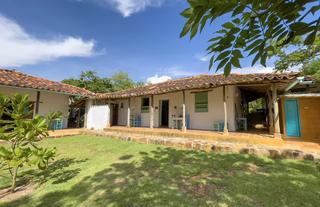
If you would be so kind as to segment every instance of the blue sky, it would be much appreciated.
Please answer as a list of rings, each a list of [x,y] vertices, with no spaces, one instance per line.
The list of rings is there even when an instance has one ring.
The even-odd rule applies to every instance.
[[[108,76],[118,71],[126,71],[134,80],[145,81],[152,76],[154,80],[169,78],[175,78],[203,73],[214,73],[208,70],[208,60],[204,57],[207,41],[215,29],[213,25],[191,41],[187,38],[180,39],[179,34],[184,23],[184,19],[178,14],[188,6],[184,0],[53,0],[0,0],[0,30],[5,32],[0,35],[0,45],[2,49],[0,64],[1,68],[10,68],[58,81],[66,78],[78,76],[83,70],[96,70],[100,76]],[[250,61],[242,61],[242,67],[250,67]],[[251,71],[251,68],[244,68],[244,72]],[[225,19],[220,19],[217,23],[223,23]],[[259,68],[262,72],[270,69]]]

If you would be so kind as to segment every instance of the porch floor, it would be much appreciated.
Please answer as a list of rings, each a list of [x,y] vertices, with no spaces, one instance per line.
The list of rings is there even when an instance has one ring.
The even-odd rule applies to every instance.
[[[49,132],[49,137],[53,138],[55,137],[72,136],[81,134],[81,130],[82,132],[83,128],[67,128],[69,129],[53,130],[55,131],[51,130]]]
[[[104,130],[109,131],[128,133],[133,133],[138,134],[158,136],[171,137],[182,137],[184,138],[217,141],[236,142],[244,144],[261,145],[266,145],[280,148],[305,150],[309,151],[320,152],[320,143],[305,142],[296,140],[290,140],[276,139],[271,135],[264,131],[256,130],[244,132],[231,132],[227,135],[225,135],[221,132],[210,131],[200,130],[190,130],[190,129],[185,132],[177,129],[163,128],[155,128],[151,129],[146,127],[133,127],[129,128],[124,126],[113,126]]]

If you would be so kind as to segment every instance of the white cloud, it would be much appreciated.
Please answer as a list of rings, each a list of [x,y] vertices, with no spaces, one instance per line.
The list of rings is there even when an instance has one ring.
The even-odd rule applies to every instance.
[[[206,62],[210,60],[210,57],[207,55],[196,54],[195,57],[195,58],[199,60],[199,61]]]
[[[128,17],[135,13],[137,13],[143,11],[148,7],[160,7],[163,3],[166,0],[77,0],[75,1],[85,2],[89,2],[96,3],[103,6],[110,6],[114,9],[115,9],[119,12],[120,12],[123,17]]]
[[[157,74],[148,78],[147,79],[147,83],[152,84],[154,84],[163,82],[173,79],[169,76],[165,75],[159,76]]]
[[[245,67],[237,69],[233,69],[232,72],[233,73],[249,74],[250,73],[272,73],[274,69],[273,67],[265,67],[261,65],[256,65],[258,66],[249,67]],[[222,73],[224,72],[222,71],[218,71]]]
[[[5,17],[0,14],[0,48],[1,46],[0,55],[0,67],[16,67],[28,64],[35,64],[44,61],[53,60],[58,58],[67,57],[88,57],[94,55],[94,49],[95,43],[93,40],[85,41],[83,39],[76,37],[70,37],[72,36],[61,38],[48,40],[44,40],[36,38],[27,33],[21,26],[12,20]]]

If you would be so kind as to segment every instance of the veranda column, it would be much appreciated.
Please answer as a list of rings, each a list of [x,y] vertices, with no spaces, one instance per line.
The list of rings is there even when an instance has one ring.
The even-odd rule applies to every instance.
[[[150,128],[152,129],[154,126],[154,102],[153,98],[154,100],[154,95],[151,95],[150,100],[150,111],[149,109],[150,113]]]
[[[272,109],[273,101],[272,97],[270,93],[270,90],[267,91],[268,101],[268,108],[269,114],[268,112],[269,122],[268,124],[269,128],[269,132],[270,134],[274,133],[273,115]]]
[[[35,108],[35,114],[38,114],[39,113],[40,101],[40,91],[37,91],[36,101]]]
[[[130,123],[131,109],[131,98],[129,98],[128,101],[127,116],[127,127],[130,127]]]
[[[111,126],[111,120],[110,116],[111,118],[111,113],[110,102],[107,102],[106,109],[107,115],[106,128],[110,128]]]
[[[277,89],[276,84],[272,84],[272,97],[273,101],[274,115],[273,119],[274,125],[274,138],[281,138],[280,128],[279,113],[279,109],[277,95]]]
[[[186,112],[185,97],[185,92],[183,89],[182,93],[183,91],[183,97],[182,112],[182,131],[185,132],[186,130]]]
[[[228,135],[228,129],[227,114],[227,110],[226,95],[226,89],[224,85],[223,88],[223,96],[224,112],[224,128],[223,133],[224,135]]]

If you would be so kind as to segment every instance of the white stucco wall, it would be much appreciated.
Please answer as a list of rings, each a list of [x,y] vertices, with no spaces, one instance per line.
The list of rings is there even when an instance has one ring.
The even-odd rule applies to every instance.
[[[186,114],[189,114],[190,118],[190,128],[192,129],[213,130],[213,123],[219,121],[224,121],[223,94],[223,87],[213,89],[209,89],[208,94],[208,112],[195,112],[195,92],[204,90],[190,90],[185,92],[186,104]],[[160,123],[160,100],[169,100],[169,128],[172,124],[172,115],[175,115],[177,117],[182,116],[182,105],[183,101],[182,98],[183,96],[181,91],[179,92],[171,93],[159,95],[154,95],[154,127],[159,127]],[[235,131],[236,129],[235,116],[236,118],[236,107],[239,107],[240,103],[239,93],[236,86],[226,86],[227,102],[227,111],[228,125],[229,131]],[[131,100],[131,115],[141,115],[141,126],[145,127],[149,127],[150,113],[141,113],[141,101],[142,97],[132,97]],[[119,118],[118,125],[126,125],[128,100],[126,99],[115,101],[120,104],[122,101],[124,104],[124,108],[122,109],[119,108]]]
[[[208,92],[208,112],[195,112],[195,96],[194,91],[186,91],[186,113],[190,115],[190,129],[194,129],[213,130],[213,122],[223,122],[224,120],[223,92],[223,87],[212,89],[212,90]],[[235,131],[235,107],[234,100],[235,86],[227,86],[226,88],[227,100],[226,98],[227,104],[227,115],[228,127],[229,131]]]
[[[86,128],[91,129],[102,129],[107,127],[110,123],[110,108],[108,104],[97,104],[96,105],[95,100],[88,100],[86,103]]]
[[[69,105],[69,96],[67,95],[50,92],[42,91],[40,93],[40,99],[39,114],[41,115],[45,115],[50,112],[55,112],[59,111],[63,113],[63,128],[67,128],[68,123]],[[29,96],[29,100],[35,103],[37,94],[37,90],[18,88],[8,87],[4,86],[0,86],[0,93],[4,94],[4,95],[25,94],[23,95],[28,94]]]

